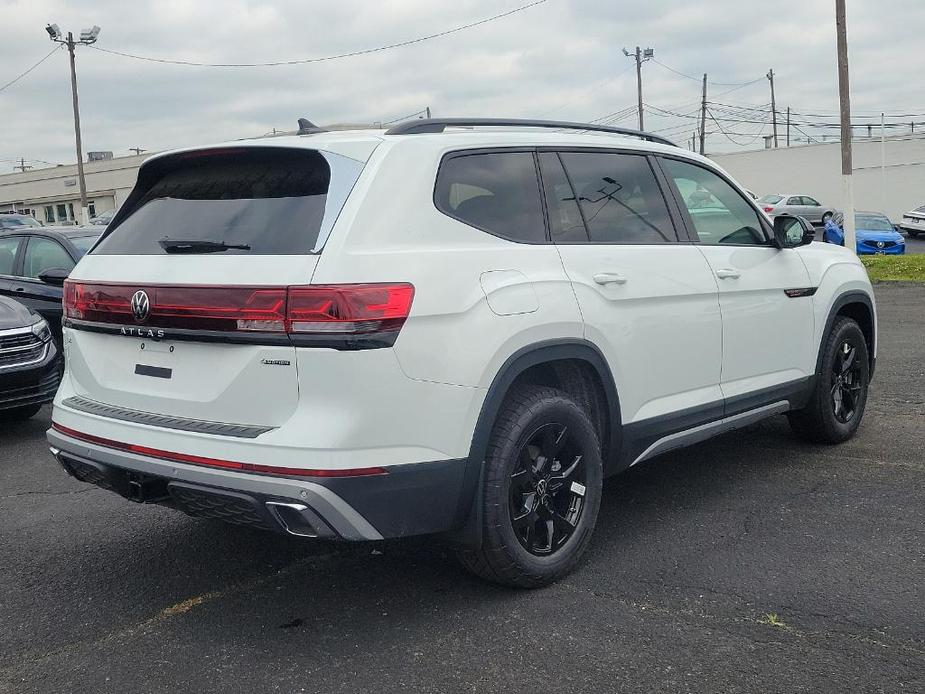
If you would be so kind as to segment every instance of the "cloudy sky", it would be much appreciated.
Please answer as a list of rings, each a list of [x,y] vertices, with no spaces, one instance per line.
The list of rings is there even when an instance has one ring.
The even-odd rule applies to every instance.
[[[154,150],[263,134],[275,128],[292,130],[299,115],[319,123],[387,121],[431,107],[435,115],[538,117],[635,124],[635,70],[620,49],[651,46],[657,59],[643,66],[647,128],[684,142],[693,133],[702,73],[708,72],[712,119],[708,124],[708,151],[761,146],[760,133],[770,133],[767,70],[775,69],[778,109],[792,106],[797,121],[815,138],[828,131],[805,123],[829,123],[838,109],[833,0],[724,0],[627,2],[623,0],[549,0],[484,25],[401,48],[312,64],[240,68],[196,67],[142,61],[81,47],[77,56],[84,148],[126,154],[131,146]],[[0,0],[0,88],[53,49],[43,28],[50,21],[75,31],[99,23],[101,48],[155,58],[211,63],[257,63],[322,57],[373,48],[440,32],[525,5],[530,0],[382,0],[375,2],[360,0],[161,0],[152,3],[117,0]],[[848,0],[853,110],[858,121],[884,110],[896,121],[925,120],[925,98],[920,89],[925,60],[925,3],[920,0]],[[72,163],[74,156],[67,53],[62,49],[17,83],[0,92],[0,172],[12,171],[13,159]]]

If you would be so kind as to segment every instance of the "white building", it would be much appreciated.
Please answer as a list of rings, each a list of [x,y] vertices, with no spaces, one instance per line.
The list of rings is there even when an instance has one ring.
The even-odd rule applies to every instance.
[[[824,143],[710,155],[712,159],[725,169],[738,181],[760,196],[773,193],[804,193],[837,208],[844,208],[842,184],[840,142]],[[856,138],[853,143],[853,173],[856,209],[884,212],[896,223],[906,211],[925,204],[925,136],[910,136],[887,138],[882,148],[879,136],[868,138]]]
[[[0,212],[13,210],[32,214],[35,218],[47,224],[74,223],[79,213],[80,199],[76,164],[0,175]],[[89,162],[84,165],[90,216],[121,206],[135,184],[139,165],[154,153],[145,153],[139,155]]]

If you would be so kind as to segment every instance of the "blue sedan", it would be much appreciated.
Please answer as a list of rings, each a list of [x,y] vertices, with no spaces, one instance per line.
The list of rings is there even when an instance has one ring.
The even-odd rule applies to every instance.
[[[879,213],[869,212],[857,212],[855,216],[856,224],[856,246],[858,254],[905,254],[905,240],[886,216]],[[843,213],[838,213],[826,222],[823,233],[823,241],[844,246]]]

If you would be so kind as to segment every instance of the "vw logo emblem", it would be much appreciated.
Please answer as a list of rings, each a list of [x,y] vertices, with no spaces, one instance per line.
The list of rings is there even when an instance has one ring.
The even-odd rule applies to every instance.
[[[877,247],[879,248],[883,248],[885,244],[884,243],[883,241],[878,241],[877,243]]]
[[[149,317],[150,307],[149,298],[145,291],[141,290],[135,292],[131,299],[131,309],[133,317],[136,322],[143,322]]]

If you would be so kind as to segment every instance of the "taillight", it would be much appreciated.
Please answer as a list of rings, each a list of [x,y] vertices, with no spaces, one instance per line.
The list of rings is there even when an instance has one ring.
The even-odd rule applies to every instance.
[[[363,338],[372,346],[392,344],[409,314],[415,289],[409,283],[380,283],[304,286],[294,287],[138,286],[85,283],[69,280],[64,285],[64,316],[69,320],[148,328],[237,333],[288,334],[308,338],[314,336],[344,339]]]
[[[288,297],[287,328],[290,333],[345,334],[357,334],[398,331],[408,317],[415,289],[409,284],[357,284],[353,285],[327,285],[290,288]]]
[[[766,213],[770,213],[775,209],[771,206],[766,206],[762,208]]]

